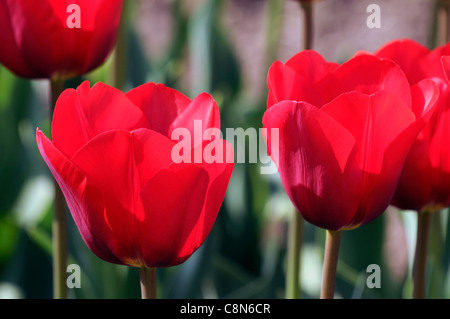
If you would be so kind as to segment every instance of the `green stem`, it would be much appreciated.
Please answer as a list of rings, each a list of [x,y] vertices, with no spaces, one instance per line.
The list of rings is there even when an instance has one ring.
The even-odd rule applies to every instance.
[[[301,215],[295,210],[291,221],[289,224],[288,246],[286,279],[286,289],[285,294],[287,299],[296,299],[300,297],[300,292],[301,290],[299,277],[300,273],[300,261],[303,236],[304,221]],[[303,14],[303,49],[308,50],[312,48],[313,26],[312,3],[300,3],[301,10]]]
[[[444,2],[445,20],[445,26],[444,37],[445,43],[442,44],[444,44],[449,42],[450,40],[450,1],[446,1]]]
[[[434,48],[438,46],[444,45],[450,41],[450,0],[435,0],[435,4],[433,16],[434,16],[432,31],[432,35],[430,38],[432,39],[431,48]]]
[[[67,223],[65,213],[65,202],[64,197],[56,180],[54,180],[55,196],[53,221],[52,226],[53,256],[53,293],[55,299],[63,299],[67,298],[66,272],[67,262]],[[64,88],[64,81],[60,80],[51,80],[51,119],[52,121],[55,106],[58,98]]]
[[[115,88],[123,90],[125,86],[126,82],[127,58],[127,28],[129,19],[130,1],[124,1],[122,11],[121,21],[119,26],[115,48],[114,53],[112,69],[112,78],[111,80],[112,84]]]
[[[413,299],[424,299],[426,295],[426,268],[428,248],[430,229],[432,213],[428,211],[424,210],[417,213],[418,215],[417,233],[415,253],[413,269]]]
[[[430,231],[428,261],[429,267],[428,273],[429,273],[427,298],[435,299],[438,298],[442,298],[444,291],[444,285],[442,285],[442,277],[445,272],[446,266],[444,259],[445,239],[443,229],[442,210],[437,210],[432,212]]]
[[[266,23],[264,24],[266,28],[266,46],[265,48],[267,65],[271,65],[275,59],[276,61],[279,46],[281,26],[282,18],[283,2],[278,0],[268,0],[266,3]]]
[[[142,299],[155,299],[157,298],[156,275],[156,268],[149,268],[144,266],[140,268],[139,267],[140,281],[141,291],[141,295]]]
[[[336,275],[338,260],[340,244],[341,235],[341,231],[336,231],[326,230],[326,239],[325,248],[323,269],[322,280],[322,284],[320,298],[323,299],[333,299],[334,295]]]
[[[300,262],[301,252],[303,233],[304,221],[301,215],[294,209],[292,219],[289,224],[288,243],[287,261],[286,280],[286,299],[298,299],[300,296],[300,291],[301,291],[299,283],[300,283],[299,277],[300,273]]]
[[[313,3],[311,2],[301,2],[300,4],[303,14],[303,48],[304,50],[308,50],[312,49],[313,35]]]

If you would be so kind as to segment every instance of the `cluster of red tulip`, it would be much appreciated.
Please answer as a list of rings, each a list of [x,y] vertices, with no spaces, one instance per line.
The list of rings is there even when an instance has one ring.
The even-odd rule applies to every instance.
[[[341,65],[327,61],[317,52],[310,50],[300,52],[284,63],[274,62],[269,71],[267,109],[262,120],[264,128],[279,128],[279,148],[271,147],[270,129],[265,137],[287,194],[305,220],[316,226],[336,232],[355,228],[378,218],[391,203],[403,209],[431,212],[450,205],[450,148],[444,143],[450,140],[450,83],[447,76],[450,69],[450,45],[430,50],[411,40],[397,40],[386,45],[374,53],[360,52]],[[86,245],[99,257],[109,262],[138,267],[142,269],[177,265],[187,260],[204,241],[212,228],[224,198],[233,167],[230,161],[178,163],[171,154],[176,141],[171,140],[171,132],[177,128],[193,129],[193,121],[202,120],[203,130],[220,127],[219,109],[210,94],[204,93],[191,100],[182,94],[161,84],[147,83],[126,93],[101,83],[91,86],[85,82],[76,89],[68,89],[59,95],[52,117],[52,142],[38,129],[36,135],[38,149],[63,193],[71,214]],[[103,63],[113,48],[120,19],[122,0],[86,0],[70,1],[0,0],[0,62],[19,76],[56,81],[87,73]],[[81,13],[80,28],[67,28],[68,6],[75,2]],[[210,141],[192,142],[192,152],[207,147]],[[230,148],[228,142],[222,141],[224,148]]]
[[[320,227],[332,230],[351,229],[367,223],[380,216],[391,202],[402,209],[434,210],[448,206],[450,202],[450,149],[441,144],[450,136],[449,124],[450,106],[447,102],[448,88],[446,51],[450,46],[441,47],[431,51],[409,39],[390,42],[374,54],[361,52],[341,65],[325,61],[319,54],[313,51],[300,52],[285,63],[276,62],[271,66],[268,76],[269,95],[267,103],[268,107],[263,119],[264,126],[268,128],[276,127],[280,129],[279,135],[280,143],[277,156],[277,164],[285,190],[292,201],[306,220]]]

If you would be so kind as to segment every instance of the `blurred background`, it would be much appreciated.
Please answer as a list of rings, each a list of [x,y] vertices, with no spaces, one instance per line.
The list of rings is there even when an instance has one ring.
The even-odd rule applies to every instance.
[[[126,91],[150,81],[163,83],[177,89],[191,98],[203,91],[211,93],[218,103],[221,111],[222,128],[260,128],[267,94],[266,77],[269,66],[275,60],[285,61],[302,48],[302,17],[298,2],[290,0],[125,0],[125,9],[116,50],[102,67],[84,77],[68,82],[66,87],[75,87],[85,79],[95,82],[101,81]],[[184,264],[166,269],[158,269],[158,298],[284,298],[285,280],[287,227],[294,208],[285,194],[278,175],[260,175],[260,163],[239,164],[235,166],[224,202],[214,227],[204,245]],[[36,126],[49,132],[49,84],[45,81],[30,81],[16,77],[0,65],[0,298],[52,298],[51,228],[53,195],[52,176],[37,150],[35,138]],[[359,50],[374,51],[391,39],[411,38],[431,48],[442,43],[443,32],[437,22],[442,13],[440,2],[432,0],[324,0],[314,3],[314,48],[329,61],[342,62]],[[415,243],[416,214],[389,208],[385,214],[373,222],[357,229],[343,232],[337,277],[336,298],[411,298],[411,267]],[[81,267],[81,288],[69,289],[69,298],[140,298],[138,270],[134,268],[109,264],[96,257],[85,245],[68,212],[69,232],[69,262]],[[446,210],[434,215],[428,271],[429,280],[428,295],[432,298],[450,298],[450,221]],[[325,232],[306,222],[301,257],[301,298],[319,298]],[[368,29],[366,21],[370,14],[365,11],[372,2],[381,7],[381,28]],[[369,289],[366,284],[369,264],[379,264],[381,271],[381,288]]]

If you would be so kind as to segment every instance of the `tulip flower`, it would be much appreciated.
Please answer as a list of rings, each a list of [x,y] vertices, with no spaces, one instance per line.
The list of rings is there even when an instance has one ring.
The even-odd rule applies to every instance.
[[[405,163],[392,203],[401,209],[418,211],[417,243],[416,247],[414,273],[415,280],[413,297],[420,298],[425,297],[425,272],[428,237],[432,213],[450,205],[450,150],[444,143],[450,139],[450,83],[447,76],[448,64],[445,56],[450,55],[450,44],[431,50],[412,40],[405,39],[392,41],[378,50],[375,55],[393,60],[402,68],[410,84],[413,85],[424,79],[429,78],[434,81],[440,90],[440,95],[434,116],[423,129],[417,137]]]
[[[365,54],[357,56],[340,65],[326,61],[315,51],[302,51],[284,63],[276,62],[271,66],[268,76],[268,107],[262,120],[265,128],[279,128],[279,147],[267,146],[274,151],[270,154],[278,168],[285,191],[300,213],[307,221],[334,234],[366,224],[382,214],[391,201],[406,157],[416,137],[432,115],[440,92],[433,81],[427,79],[411,86],[401,68],[392,61]],[[271,140],[269,131],[266,140],[270,146]],[[335,236],[338,245],[339,236]]]
[[[2,45],[0,52],[0,62],[18,76],[29,78],[65,79],[84,74],[96,68],[102,64],[113,48],[121,16],[122,0],[80,0],[76,1],[44,0],[39,1],[31,0],[0,0],[0,41]]]
[[[177,265],[188,259],[204,242],[212,227],[222,203],[233,168],[232,160],[219,158],[215,161],[180,161],[173,149],[179,143],[171,137],[177,129],[189,130],[192,135],[192,148],[186,151],[193,156],[199,150],[206,150],[211,143],[222,146],[225,151],[220,153],[232,157],[231,145],[223,140],[202,140],[194,130],[200,122],[201,133],[221,127],[218,106],[209,94],[204,93],[191,100],[175,90],[160,84],[148,83],[125,93],[99,82],[90,89],[89,82],[84,82],[75,90],[70,89],[63,92],[57,102],[53,120],[51,142],[38,128],[37,143],[41,154],[61,188],[73,218],[83,239],[92,252],[105,261],[118,264],[139,267],[145,277],[146,270]]]
[[[374,54],[378,56],[391,59],[401,66],[407,77],[410,84],[414,84],[425,78],[429,78],[435,81],[441,92],[439,102],[433,118],[425,127],[417,138],[411,151],[407,158],[393,202],[398,207],[402,209],[421,211],[425,210],[434,211],[450,205],[450,149],[443,146],[442,142],[450,139],[450,105],[449,101],[450,87],[441,59],[445,55],[450,55],[450,45],[439,47],[432,51],[416,42],[409,40],[398,40],[385,45]]]

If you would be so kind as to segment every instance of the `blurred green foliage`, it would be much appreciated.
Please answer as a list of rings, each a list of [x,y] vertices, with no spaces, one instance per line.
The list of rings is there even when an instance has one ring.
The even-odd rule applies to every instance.
[[[236,164],[226,197],[212,232],[202,247],[185,263],[176,267],[158,270],[158,294],[160,298],[284,298],[287,225],[293,210],[277,175],[260,175],[260,163]],[[53,194],[52,177],[37,149],[35,139],[36,126],[49,133],[48,83],[44,81],[31,81],[17,78],[0,65],[0,298],[52,298],[51,229]],[[203,91],[210,92],[218,102],[221,111],[222,127],[260,128],[265,106],[266,91],[257,98],[249,99],[243,84],[244,74],[235,50],[230,43],[230,36],[220,19],[226,1],[215,0],[202,1],[191,10],[184,10],[183,1],[170,1],[173,24],[171,39],[166,51],[157,58],[152,58],[146,53],[134,21],[139,2],[126,0],[126,8],[116,51],[101,68],[83,77],[66,82],[66,87],[76,87],[84,78],[93,82],[101,81],[128,90],[149,81],[162,82],[181,91],[191,97]],[[415,236],[415,221],[413,213],[390,212],[389,216],[398,221],[393,232],[399,237],[389,241],[393,252],[387,246],[388,223],[393,221],[385,215],[368,225],[343,233],[337,278],[336,295],[343,298],[409,298],[411,294],[411,257]],[[91,253],[82,240],[68,212],[70,262],[81,266],[81,288],[69,290],[69,298],[140,298],[138,269],[106,263]],[[450,221],[446,211],[435,216],[429,264],[429,295],[435,298],[450,298],[449,280],[450,246]],[[302,298],[317,298],[319,294],[324,240],[324,231],[306,223],[301,261]],[[264,72],[275,58],[279,37],[283,0],[267,0],[266,7],[267,60]],[[367,268],[371,263],[381,266],[381,289],[368,289],[366,284]],[[184,78],[188,72],[193,74],[187,82]],[[406,264],[400,264],[406,257]]]

